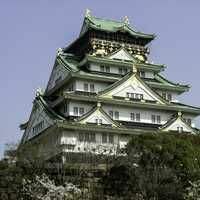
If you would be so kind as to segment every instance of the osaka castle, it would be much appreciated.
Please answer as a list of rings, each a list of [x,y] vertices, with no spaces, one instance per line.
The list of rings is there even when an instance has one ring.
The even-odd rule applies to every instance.
[[[185,85],[171,82],[161,74],[165,69],[165,65],[153,64],[149,59],[149,44],[157,37],[153,34],[148,34],[140,32],[131,26],[127,16],[121,21],[116,21],[99,18],[92,16],[90,11],[87,9],[79,35],[69,46],[57,50],[55,61],[47,86],[45,90],[37,89],[30,116],[27,122],[19,126],[24,132],[21,140],[20,149],[28,143],[36,147],[38,155],[44,155],[46,159],[60,158],[65,163],[66,157],[70,153],[82,155],[89,152],[96,154],[103,153],[116,154],[119,150],[124,148],[132,135],[137,134],[166,132],[182,134],[199,134],[199,129],[195,128],[195,119],[200,113],[200,108],[178,102],[178,97],[185,92],[189,91],[189,85]]]

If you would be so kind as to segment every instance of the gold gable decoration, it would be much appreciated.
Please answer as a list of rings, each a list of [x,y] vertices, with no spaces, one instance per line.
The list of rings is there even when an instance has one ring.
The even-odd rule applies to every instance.
[[[103,57],[109,54],[111,54],[123,47],[123,48],[127,50],[127,52],[131,54],[133,56],[138,59],[139,62],[146,62],[147,60],[147,56],[149,53],[149,51],[147,47],[138,46],[138,45],[122,43],[106,40],[94,38],[92,38],[90,42],[92,47],[90,53],[88,53],[94,56],[98,56]]]

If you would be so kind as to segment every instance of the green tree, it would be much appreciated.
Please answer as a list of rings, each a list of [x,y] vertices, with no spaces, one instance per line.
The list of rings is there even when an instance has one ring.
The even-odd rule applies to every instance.
[[[113,165],[106,176],[103,179],[104,184],[103,188],[105,193],[111,196],[115,196],[119,198],[127,199],[134,198],[132,199],[159,200],[168,200],[166,199],[176,200],[183,199],[184,191],[190,181],[194,182],[200,179],[200,137],[198,136],[169,134],[165,133],[160,134],[148,133],[150,134],[137,135],[133,136],[126,148],[127,156],[123,156],[113,162]]]

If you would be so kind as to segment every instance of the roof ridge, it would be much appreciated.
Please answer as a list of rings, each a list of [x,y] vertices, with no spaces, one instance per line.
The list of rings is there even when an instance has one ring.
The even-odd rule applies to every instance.
[[[90,17],[93,18],[104,21],[109,21],[117,23],[124,24],[125,26],[124,22],[119,21],[112,19],[103,18],[92,16]],[[90,19],[90,18],[89,17],[89,19]]]

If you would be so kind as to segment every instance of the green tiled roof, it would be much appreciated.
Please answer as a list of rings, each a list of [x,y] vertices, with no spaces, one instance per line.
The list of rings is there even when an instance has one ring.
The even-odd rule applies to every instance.
[[[151,40],[155,38],[155,35],[153,34],[147,34],[137,31],[129,25],[123,22],[116,21],[112,20],[104,19],[91,16],[87,16],[89,17],[85,17],[84,23],[80,35],[84,34],[89,28],[91,28],[104,31],[111,32],[116,32],[120,30],[126,31],[127,32],[131,35],[137,37],[139,37],[149,39]]]
[[[77,67],[79,62],[75,56],[71,54],[66,54],[67,53],[57,56],[57,61],[67,69],[67,70],[72,71],[78,71],[78,67]]]

